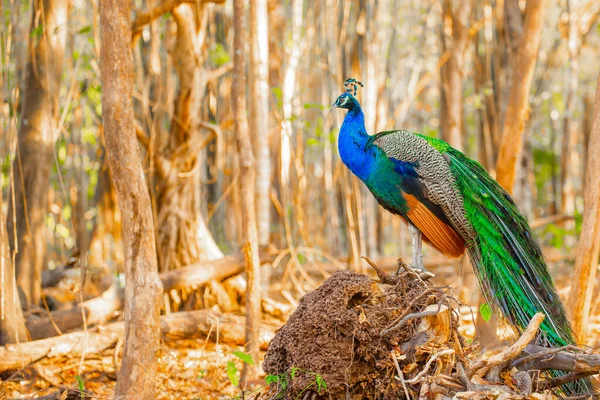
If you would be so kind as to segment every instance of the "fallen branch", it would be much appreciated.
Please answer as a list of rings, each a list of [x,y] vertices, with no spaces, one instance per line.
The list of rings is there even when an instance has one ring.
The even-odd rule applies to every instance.
[[[550,389],[575,381],[582,379],[595,374],[596,373],[590,372],[573,372],[567,374],[544,381],[540,383],[539,390],[545,390]],[[586,399],[590,396],[586,396],[582,398]]]
[[[71,357],[79,357],[82,353],[89,354],[95,354],[115,345],[124,333],[124,322],[117,322],[86,332],[78,331],[51,338],[18,344],[13,344],[0,347],[0,372],[22,368],[45,357],[54,357],[68,354]],[[243,345],[245,341],[244,322],[244,317],[229,315],[221,315],[209,310],[198,310],[186,312],[175,313],[161,317],[161,334],[166,337],[175,339],[180,338],[206,338],[209,334],[211,339],[216,339],[218,331],[218,341],[222,342]],[[260,343],[261,348],[265,350],[273,335],[277,325],[262,322],[261,326]]]
[[[162,273],[159,275],[165,292],[176,289],[204,284],[212,280],[222,280],[240,273],[244,270],[245,261],[241,255],[227,256],[216,260],[208,261],[204,261],[192,264],[186,267]]]
[[[582,352],[578,353],[564,351],[570,347],[553,354],[548,355],[550,349],[540,346],[530,345],[525,348],[524,352],[528,357],[538,353],[545,354],[540,358],[534,358],[519,364],[517,368],[523,370],[538,370],[542,371],[549,370],[559,370],[578,373],[590,373],[595,374],[600,372],[600,354],[586,354]]]
[[[497,354],[487,359],[478,361],[467,371],[467,375],[470,377],[474,375],[482,376],[495,366],[508,362],[519,356],[530,342],[534,339],[541,324],[545,317],[543,313],[537,313],[531,320],[526,330],[516,342],[508,348]]]
[[[118,335],[113,332],[97,333],[77,331],[75,332],[56,337],[19,344],[12,344],[0,347],[0,372],[22,368],[34,362],[46,357],[53,357],[65,355],[70,355],[74,357],[84,354],[91,354],[98,353],[113,345],[117,340]]]
[[[83,326],[83,311],[88,325],[104,322],[113,316],[114,312],[122,308],[123,302],[123,290],[118,288],[117,284],[113,283],[102,295],[84,302],[70,309],[51,312],[51,317],[28,319],[26,325],[32,340],[36,340],[58,335],[64,332],[79,328]],[[56,326],[61,331],[57,331]]]

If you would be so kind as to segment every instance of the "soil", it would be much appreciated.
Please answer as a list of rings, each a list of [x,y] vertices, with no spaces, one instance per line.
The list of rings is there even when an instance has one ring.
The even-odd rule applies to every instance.
[[[325,281],[321,287],[303,297],[299,306],[269,345],[263,366],[266,373],[273,376],[270,393],[273,398],[373,399],[384,398],[405,398],[404,391],[399,381],[394,378],[397,372],[392,354],[397,354],[403,368],[427,359],[422,357],[424,347],[430,345],[429,341],[432,330],[418,332],[419,318],[411,319],[399,329],[383,334],[386,329],[395,325],[410,313],[420,311],[432,304],[441,304],[445,299],[446,293],[441,289],[434,288],[419,278],[404,273],[405,278],[393,277],[395,284],[389,285],[379,284],[366,276],[348,271],[338,271]],[[327,386],[317,387],[320,376]],[[447,323],[456,322],[452,316]]]

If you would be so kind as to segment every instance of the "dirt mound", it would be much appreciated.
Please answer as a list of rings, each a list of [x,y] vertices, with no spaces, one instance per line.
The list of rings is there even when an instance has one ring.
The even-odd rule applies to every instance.
[[[303,297],[298,308],[277,334],[269,346],[263,367],[271,384],[271,394],[287,398],[314,398],[349,399],[404,398],[409,389],[414,394],[414,386],[407,388],[406,383],[394,376],[405,374],[416,383],[420,382],[419,371],[426,370],[436,371],[437,376],[446,372],[449,377],[456,355],[464,356],[464,343],[457,331],[457,318],[448,304],[451,298],[446,289],[434,287],[412,270],[407,269],[398,276],[384,276],[384,283],[377,283],[366,276],[347,271],[338,271],[325,281],[321,287]],[[437,354],[434,361],[429,361],[433,354]]]

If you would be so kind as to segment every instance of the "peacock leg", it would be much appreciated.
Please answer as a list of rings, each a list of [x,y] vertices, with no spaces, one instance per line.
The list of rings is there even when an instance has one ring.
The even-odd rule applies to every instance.
[[[423,262],[422,257],[423,259],[422,252],[422,234],[419,229],[412,224],[408,222],[408,229],[412,236],[412,267],[420,270],[424,270]]]

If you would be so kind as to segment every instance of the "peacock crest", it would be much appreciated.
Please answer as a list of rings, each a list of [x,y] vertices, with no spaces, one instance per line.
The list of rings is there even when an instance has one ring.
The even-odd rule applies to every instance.
[[[356,96],[358,92],[358,87],[364,87],[364,84],[354,78],[349,78],[345,81],[344,85],[345,89],[346,92],[351,94],[354,96]]]

